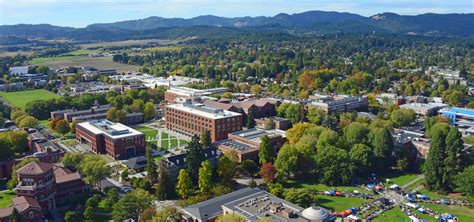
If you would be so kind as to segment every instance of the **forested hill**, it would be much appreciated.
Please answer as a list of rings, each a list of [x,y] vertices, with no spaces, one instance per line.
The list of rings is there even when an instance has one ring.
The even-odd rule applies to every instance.
[[[59,27],[45,24],[37,25],[8,25],[0,26],[0,36],[13,36],[23,38],[44,38],[48,39],[59,38],[67,38],[77,40],[112,40],[136,38],[162,38],[195,36],[202,37],[216,37],[247,33],[276,33],[281,34],[304,35],[339,33],[370,33],[374,32],[404,34],[474,37],[474,14],[424,14],[412,16],[407,16],[390,13],[383,13],[368,17],[361,16],[356,14],[335,12],[310,11],[290,15],[282,13],[272,17],[261,16],[257,17],[243,17],[229,18],[207,15],[188,19],[174,18],[151,17],[143,19],[100,24],[93,24],[83,28]]]

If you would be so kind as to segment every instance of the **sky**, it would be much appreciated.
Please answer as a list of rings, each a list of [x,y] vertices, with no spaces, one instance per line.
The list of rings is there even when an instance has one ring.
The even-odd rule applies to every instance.
[[[351,0],[253,0],[130,0],[0,0],[0,24],[40,24],[44,23],[61,26],[82,27],[95,23],[104,23],[145,18],[151,16],[159,16],[167,18],[189,18],[201,15],[212,15],[228,17],[251,16],[273,16],[281,12],[290,14],[313,10],[348,12],[368,16],[384,12],[392,12],[404,15],[412,15],[426,13],[474,13],[474,0]]]

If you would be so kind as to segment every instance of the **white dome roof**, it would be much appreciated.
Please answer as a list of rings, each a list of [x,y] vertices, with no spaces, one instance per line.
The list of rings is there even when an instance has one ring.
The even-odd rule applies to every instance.
[[[328,218],[329,216],[329,211],[324,208],[317,206],[312,206],[308,208],[307,208],[304,210],[302,212],[303,217],[313,221],[314,220],[323,220]]]

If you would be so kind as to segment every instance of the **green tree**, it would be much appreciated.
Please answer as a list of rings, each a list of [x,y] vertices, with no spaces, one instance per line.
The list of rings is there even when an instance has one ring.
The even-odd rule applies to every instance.
[[[210,161],[206,160],[208,161],[203,161],[200,168],[199,169],[199,179],[198,183],[200,191],[206,193],[204,192],[209,192],[212,186],[212,169]]]
[[[17,209],[14,207],[13,206],[13,210],[11,214],[8,218],[8,221],[11,222],[21,222],[23,221],[22,217],[19,213]]]
[[[35,128],[39,123],[37,119],[31,116],[27,116],[21,120],[19,126],[21,128]]]
[[[250,129],[255,127],[255,122],[254,111],[249,111],[248,116],[247,114],[246,126],[249,130]]]
[[[351,149],[349,153],[351,161],[356,173],[361,176],[367,175],[370,171],[372,168],[373,154],[371,148],[364,144],[355,144]]]
[[[446,153],[444,161],[444,181],[446,181],[448,189],[452,191],[453,185],[454,177],[462,171],[464,163],[463,159],[463,155],[462,151],[464,147],[461,133],[460,133],[456,127],[451,127],[446,137],[446,147],[445,151]]]
[[[132,112],[143,112],[144,108],[144,104],[143,100],[139,99],[135,99],[131,105],[130,108]]]
[[[275,166],[280,175],[289,178],[293,178],[293,177],[301,175],[301,170],[300,166],[301,154],[298,150],[294,145],[285,144],[280,150],[275,161]]]
[[[55,127],[55,131],[63,135],[69,132],[70,132],[70,126],[68,122],[69,121],[64,120],[60,120],[56,123]]]
[[[147,164],[146,168],[148,180],[152,183],[155,183],[157,180],[157,169],[156,164],[153,158],[152,153],[152,149],[147,143],[146,150],[146,156]]]
[[[318,148],[318,152],[316,156],[316,162],[319,170],[320,180],[322,183],[330,185],[336,185],[347,184],[353,176],[353,170],[349,155],[347,151],[343,149],[338,148],[331,146],[327,146],[320,148]]]
[[[178,221],[182,219],[182,217],[180,211],[174,207],[167,207],[157,212],[156,213],[153,219],[153,221],[159,222],[172,221]]]
[[[415,112],[411,109],[399,109],[394,111],[393,111],[390,116],[390,119],[395,126],[399,127],[406,126],[414,122],[416,117]]]
[[[381,172],[389,168],[392,163],[392,154],[394,147],[393,139],[391,134],[389,130],[385,128],[372,128],[368,136],[371,146],[372,146],[376,164],[376,168]]]
[[[199,136],[195,135],[194,135],[189,143],[186,148],[186,169],[188,172],[190,177],[193,184],[197,184],[199,169],[201,165],[201,164],[205,159],[204,153],[201,145]]]
[[[349,126],[344,129],[344,136],[346,140],[350,145],[359,144],[367,144],[368,140],[369,129],[366,124],[355,122],[354,122],[347,125]]]
[[[148,208],[151,206],[151,202],[153,198],[146,190],[138,189],[126,194],[120,198],[113,208],[112,215],[114,221],[122,221],[129,218],[137,220],[139,215],[143,210]]]
[[[275,153],[270,141],[269,137],[265,135],[266,136],[261,137],[261,140],[259,148],[259,154],[258,152],[259,158],[259,163],[262,164],[269,162],[273,162],[275,158]]]
[[[28,151],[28,141],[27,136],[28,138],[28,133],[24,131],[6,131],[8,132],[0,133],[0,138],[6,142],[8,142],[10,147],[8,148],[0,148],[0,149],[11,150],[17,153],[22,153]],[[8,145],[5,143],[1,145]]]
[[[176,191],[180,198],[184,199],[188,197],[190,193],[191,185],[191,180],[189,175],[187,171],[183,169],[182,168],[179,172],[177,185],[176,186]]]
[[[304,107],[302,104],[296,103],[298,104],[290,104],[286,110],[285,111],[285,118],[287,119],[293,124],[297,123],[302,121],[304,116]]]
[[[468,166],[470,167],[465,168],[463,172],[455,176],[454,183],[455,187],[455,191],[464,193],[472,198],[474,198],[474,165]]]
[[[67,222],[74,222],[79,221],[79,219],[76,212],[71,211],[67,211],[64,216],[64,221]]]
[[[325,111],[317,108],[315,107],[310,106],[306,115],[307,120],[311,123],[319,125],[321,125],[322,122],[325,116],[327,115]]]
[[[158,165],[157,183],[155,185],[155,196],[160,200],[165,200],[171,197],[174,193],[171,182],[170,177],[167,170],[166,165],[164,161],[160,161]]]
[[[442,191],[447,189],[446,184],[444,180],[445,170],[444,161],[446,157],[446,142],[445,140],[449,130],[449,126],[445,124],[437,124],[430,129],[431,135],[431,139],[430,150],[424,165],[423,169],[426,181],[426,184],[429,189],[437,191]]]
[[[202,146],[202,147],[206,148],[209,147],[212,143],[210,132],[208,129],[205,129],[201,135],[200,138],[200,142]]]
[[[143,111],[144,115],[144,118],[147,120],[153,119],[156,115],[156,111],[152,102],[147,102],[144,107]]]
[[[105,205],[105,210],[106,212],[110,212],[113,208],[113,206],[119,199],[120,198],[118,193],[117,190],[118,189],[111,188],[113,189],[109,189],[106,194],[108,196],[104,199]]]
[[[227,186],[230,186],[232,182],[232,180],[235,174],[236,170],[236,166],[237,164],[228,157],[225,155],[221,157],[220,157],[218,161],[218,167],[217,172],[222,181],[223,184]]]
[[[302,207],[308,207],[312,205],[316,205],[317,204],[317,200],[316,196],[313,191],[307,188],[291,188],[284,191],[284,199],[285,199],[290,202]]]

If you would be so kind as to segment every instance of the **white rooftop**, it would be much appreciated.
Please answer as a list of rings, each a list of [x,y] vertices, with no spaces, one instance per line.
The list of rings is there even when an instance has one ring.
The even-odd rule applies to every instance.
[[[93,121],[77,123],[79,124],[78,125],[86,129],[95,134],[104,134],[113,139],[125,138],[126,137],[143,135],[144,134],[134,129],[120,123],[116,123],[106,120],[91,120]]]
[[[172,105],[168,105],[167,107],[185,112],[190,113],[208,118],[213,119],[219,119],[238,116],[242,115],[242,114],[225,110],[221,109],[217,109],[212,107],[205,106],[202,104],[174,104]]]

